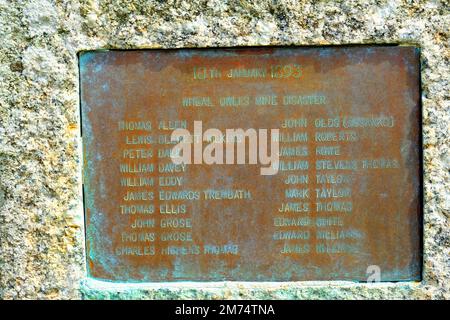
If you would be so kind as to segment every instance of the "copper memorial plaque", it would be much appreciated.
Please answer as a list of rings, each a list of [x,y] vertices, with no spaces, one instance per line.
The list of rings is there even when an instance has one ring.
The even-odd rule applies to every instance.
[[[421,280],[421,127],[419,50],[413,47],[391,46],[362,46],[358,47],[318,47],[104,51],[80,53],[81,107],[83,150],[83,184],[86,227],[87,268],[92,278],[128,282],[195,281],[288,281],[313,280],[394,281]],[[176,129],[190,135],[191,154],[178,143],[185,138],[170,139]],[[227,133],[244,132],[244,149],[237,147],[238,137]],[[189,157],[191,162],[176,162],[182,156]]]

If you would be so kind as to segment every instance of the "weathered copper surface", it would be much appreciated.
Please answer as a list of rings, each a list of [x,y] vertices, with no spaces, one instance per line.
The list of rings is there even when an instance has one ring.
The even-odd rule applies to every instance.
[[[238,280],[245,281],[339,280],[366,281],[378,265],[382,281],[418,280],[421,272],[421,170],[419,53],[415,47],[365,47],[210,49],[156,50],[87,52],[80,55],[84,191],[88,272],[91,277],[116,281]],[[192,164],[174,168],[167,152],[174,144],[168,144],[173,128],[184,124],[192,132],[194,120],[203,121],[203,131],[209,128],[280,129],[280,171],[274,175],[260,175],[260,165]],[[231,190],[232,199],[216,199],[222,190]],[[204,196],[213,189],[214,200]],[[236,106],[221,106],[225,101],[233,102]],[[144,199],[129,199],[130,194]],[[183,200],[170,200],[175,195]],[[233,68],[233,77],[227,76]]]

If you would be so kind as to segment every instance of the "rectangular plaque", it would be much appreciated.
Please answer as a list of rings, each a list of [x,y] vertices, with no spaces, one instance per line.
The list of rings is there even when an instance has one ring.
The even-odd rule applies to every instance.
[[[419,280],[421,276],[421,161],[419,53],[417,48],[392,46],[361,47],[201,49],[84,52],[80,56],[84,199],[86,222],[87,267],[90,277],[115,281],[134,282],[177,281],[278,281],[319,280],[388,281]],[[180,158],[187,159],[188,150],[171,137],[176,132],[191,133],[189,162],[179,162]],[[238,149],[238,139],[227,132],[244,132],[244,148]]]

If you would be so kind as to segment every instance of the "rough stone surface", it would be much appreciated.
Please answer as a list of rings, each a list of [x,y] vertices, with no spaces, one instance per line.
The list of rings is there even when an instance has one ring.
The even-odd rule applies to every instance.
[[[0,173],[0,299],[57,298],[115,299],[120,298],[295,298],[367,299],[388,298],[450,298],[450,211],[449,94],[450,90],[449,43],[450,6],[448,1],[375,1],[371,0],[335,1],[305,1],[193,0],[189,1],[95,0],[0,0]],[[243,283],[131,285],[102,283],[85,278],[83,213],[81,201],[80,145],[77,52],[90,49],[127,48],[159,48],[275,45],[326,45],[359,43],[389,43],[414,44],[421,47],[423,104],[424,190],[424,266],[423,281],[419,283],[397,283],[365,284],[333,282],[307,283]]]

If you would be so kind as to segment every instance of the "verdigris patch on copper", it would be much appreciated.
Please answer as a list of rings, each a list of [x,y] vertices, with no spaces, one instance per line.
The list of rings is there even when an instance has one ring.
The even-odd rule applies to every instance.
[[[421,272],[421,198],[419,60],[418,49],[411,47],[378,47],[359,47],[148,50],[87,52],[80,55],[84,190],[88,271],[95,278],[119,281],[233,280],[246,281],[348,280],[362,281],[379,279],[383,281],[418,280]],[[279,160],[275,174],[261,175],[262,164],[205,164],[173,164],[170,153],[175,144],[171,139],[172,131],[178,127],[201,137],[210,127],[225,133],[227,129],[279,129]],[[204,140],[200,153],[205,151],[209,142]],[[196,121],[203,125],[199,132],[194,125]]]

